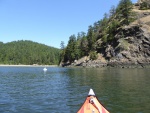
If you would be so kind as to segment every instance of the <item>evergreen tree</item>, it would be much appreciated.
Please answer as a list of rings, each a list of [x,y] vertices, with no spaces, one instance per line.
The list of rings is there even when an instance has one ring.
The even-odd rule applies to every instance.
[[[60,56],[59,63],[63,61],[64,61],[65,49],[64,41],[61,41],[60,47],[61,49]]]
[[[89,26],[88,33],[87,33],[88,47],[89,51],[94,49],[94,44],[96,40],[95,34],[92,26]]]
[[[65,60],[69,61],[70,63],[74,61],[76,58],[77,57],[76,54],[77,51],[75,50],[77,50],[76,45],[76,39],[75,35],[71,35],[69,38],[68,44],[65,51]]]
[[[110,10],[109,13],[109,17],[110,19],[115,15],[116,11],[116,9],[114,5],[113,5]]]
[[[80,46],[81,50],[81,56],[87,56],[88,54],[88,41],[85,35],[81,40]]]
[[[105,13],[103,19],[94,23],[93,26],[89,26],[87,34],[85,33],[78,33],[77,38],[77,40],[74,34],[70,37],[69,38],[68,44],[64,51],[64,61],[70,61],[70,63],[76,59],[80,58],[83,56],[91,55],[90,56],[91,59],[96,59],[97,57],[96,48],[97,48],[98,51],[104,51],[106,46],[109,44],[115,44],[116,42],[115,35],[120,31],[122,26],[129,25],[134,19],[134,15],[132,11],[133,4],[132,4],[131,0],[120,0],[120,1],[117,7],[112,6],[110,10],[109,14]],[[98,45],[101,47],[95,47]],[[97,41],[98,43],[98,44],[96,43]]]
[[[132,11],[133,5],[131,1],[132,0],[120,0],[119,4],[116,10],[117,16],[117,17],[120,21],[120,26],[125,25],[129,25],[129,24],[132,20]]]
[[[100,27],[100,31],[102,35],[102,39],[104,42],[105,44],[107,42],[108,32],[107,34],[108,22],[109,22],[108,13],[107,15],[105,12],[104,17],[101,21]]]
[[[50,47],[45,45],[30,41],[26,41],[20,40],[22,41],[16,41],[4,44],[0,44],[0,63],[3,64],[32,64],[58,64],[59,59],[60,55],[59,57],[60,50],[56,48]],[[51,60],[49,59],[53,59],[53,61]],[[56,56],[55,57],[55,58],[52,57]]]
[[[65,50],[63,49],[65,48],[64,41],[61,41],[61,42],[60,46],[61,50]]]

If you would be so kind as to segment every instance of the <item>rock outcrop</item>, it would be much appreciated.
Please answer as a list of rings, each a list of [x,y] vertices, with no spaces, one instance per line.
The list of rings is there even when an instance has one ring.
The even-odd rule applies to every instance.
[[[86,56],[78,60],[74,61],[75,62],[70,65],[71,66],[76,66],[89,67],[106,67],[107,65],[107,60],[105,60],[105,58],[101,55],[103,54],[98,54],[98,59],[96,60],[92,60],[88,57],[90,56]]]
[[[119,33],[115,36],[120,40],[118,40],[118,45],[114,48],[112,47],[114,51],[115,56],[111,55],[112,56],[109,61],[108,64],[110,66],[128,67],[135,66],[133,67],[139,66],[143,67],[149,65],[150,63],[150,35],[149,26],[148,26],[145,24],[144,24],[140,26],[136,25],[124,26],[126,27],[122,28],[121,32],[123,32],[124,35],[125,33],[125,37],[120,39],[119,39],[119,38],[121,34],[122,33]]]
[[[150,10],[139,10],[137,6],[135,6],[133,10],[137,15],[137,20],[132,23],[128,26],[123,27],[120,31],[120,32],[116,34],[115,38],[118,39],[118,45],[115,47],[107,47],[107,49],[109,48],[113,48],[109,54],[111,54],[110,61],[109,59],[108,64],[109,66],[122,67],[146,67],[150,65]],[[137,3],[147,2],[150,3],[150,1],[146,0],[142,0]],[[120,38],[122,34],[124,34],[123,38]],[[112,52],[113,50],[113,54]],[[115,53],[115,57],[114,55]]]
[[[130,25],[122,27],[119,31],[115,36],[116,41],[115,43],[117,44],[111,44],[107,45],[103,51],[103,52],[98,53],[98,59],[93,61],[87,56],[81,59],[76,61],[69,66],[74,66],[93,67],[103,67],[107,66],[116,67],[128,68],[133,67],[149,67],[150,65],[150,10],[139,10],[139,6],[137,5],[135,5],[133,10],[136,14],[137,16],[137,20],[130,24]],[[150,0],[139,0],[138,3],[141,4],[142,2],[146,2],[149,4],[150,4]],[[102,40],[100,38],[96,43],[97,47],[98,46],[102,44]]]

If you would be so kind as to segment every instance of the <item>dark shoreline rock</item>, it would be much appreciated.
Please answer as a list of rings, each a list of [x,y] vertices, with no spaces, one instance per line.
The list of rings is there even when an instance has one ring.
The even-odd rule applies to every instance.
[[[85,63],[82,63],[79,65],[80,64],[76,65],[77,64],[66,65],[63,67],[76,67],[91,68],[101,68],[105,67],[120,68],[150,68],[150,64],[148,63],[133,63],[135,62],[128,63],[130,62],[127,63],[123,62],[125,63],[119,62],[114,62],[102,63],[98,63],[90,62],[92,63],[87,62],[83,62]]]

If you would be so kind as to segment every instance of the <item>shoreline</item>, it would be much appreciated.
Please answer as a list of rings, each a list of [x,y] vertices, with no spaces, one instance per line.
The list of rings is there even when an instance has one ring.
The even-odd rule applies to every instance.
[[[14,65],[4,64],[0,64],[0,67],[59,67],[56,65]]]

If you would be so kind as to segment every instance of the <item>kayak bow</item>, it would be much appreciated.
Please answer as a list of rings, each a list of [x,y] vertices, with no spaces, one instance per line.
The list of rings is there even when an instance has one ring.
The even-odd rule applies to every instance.
[[[94,92],[91,88],[89,92],[89,93],[85,101],[77,113],[109,113],[101,104],[96,97]]]

